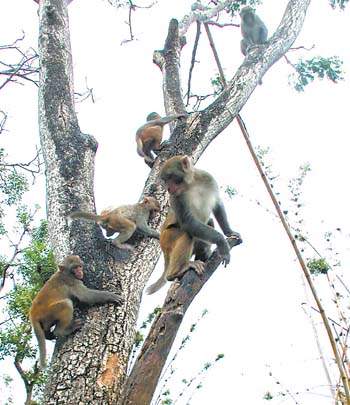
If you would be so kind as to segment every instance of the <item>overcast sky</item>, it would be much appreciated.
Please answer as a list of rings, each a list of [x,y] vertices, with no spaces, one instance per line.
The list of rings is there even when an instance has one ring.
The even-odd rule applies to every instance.
[[[176,392],[183,378],[189,379],[207,362],[224,352],[225,358],[210,371],[202,389],[191,399],[191,405],[214,404],[258,405],[267,403],[262,398],[268,390],[275,396],[275,403],[296,404],[292,396],[278,397],[277,392],[289,390],[300,404],[330,404],[329,389],[320,363],[312,329],[302,305],[306,300],[301,274],[281,225],[269,211],[273,209],[235,122],[213,142],[197,165],[211,172],[223,188],[229,185],[238,190],[239,196],[231,200],[224,198],[233,228],[241,233],[245,244],[233,249],[229,268],[220,268],[196,299],[187,314],[174,349],[205,307],[209,311],[176,364],[179,370],[171,380],[170,389]],[[302,33],[294,45],[316,46],[312,52],[289,52],[288,57],[295,63],[299,57],[338,55],[344,62],[345,80],[337,85],[327,81],[317,81],[306,88],[304,93],[296,93],[288,84],[288,75],[293,71],[282,59],[271,68],[241,111],[254,144],[270,148],[269,160],[279,180],[282,205],[288,207],[287,181],[296,176],[300,165],[309,162],[312,169],[303,188],[305,231],[314,245],[324,254],[323,233],[340,226],[343,232],[335,241],[341,255],[344,278],[348,285],[349,243],[349,128],[349,8],[345,12],[333,11],[326,0],[312,1]],[[96,159],[95,191],[97,209],[137,201],[149,170],[136,153],[134,134],[149,112],[157,111],[164,115],[160,71],[152,62],[153,50],[163,48],[170,17],[181,18],[189,11],[190,0],[162,1],[150,10],[139,10],[134,14],[133,29],[137,40],[121,46],[122,41],[128,38],[127,12],[115,9],[102,0],[75,0],[69,7],[73,59],[76,91],[83,92],[86,78],[88,85],[94,89],[95,103],[87,101],[76,106],[82,131],[94,135],[99,143]],[[32,156],[38,143],[37,92],[33,85],[8,86],[1,93],[0,108],[8,113],[7,133],[0,140],[13,160],[27,160]],[[26,34],[25,45],[37,48],[37,6],[33,1],[11,0],[2,5],[3,10],[0,27],[1,44],[11,43],[24,30]],[[228,27],[224,29],[211,28],[227,78],[231,78],[242,61],[239,48],[240,36],[239,28]],[[210,89],[209,80],[217,73],[206,37],[202,35],[193,82],[195,90]],[[265,21],[271,35],[281,20],[287,1],[266,0],[258,9],[258,14]],[[187,86],[188,62],[192,51],[194,31],[193,27],[189,30],[181,64],[183,88]],[[159,293],[145,297],[140,316],[141,321],[157,305],[161,305],[166,292],[165,286]],[[42,181],[27,197],[28,201],[46,207]],[[319,279],[317,283],[328,312],[336,317],[335,309],[328,305],[331,293]],[[333,365],[328,342],[319,328],[328,364]],[[20,381],[15,387],[15,405],[24,403],[19,391],[24,390]],[[162,270],[161,259],[149,282],[155,282]],[[282,384],[277,385],[269,372]],[[7,367],[6,372],[17,375]],[[179,399],[178,405],[187,403]]]

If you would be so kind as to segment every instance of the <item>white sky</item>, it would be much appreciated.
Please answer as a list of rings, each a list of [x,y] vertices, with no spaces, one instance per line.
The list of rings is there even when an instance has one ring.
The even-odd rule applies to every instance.
[[[274,395],[281,391],[299,392],[298,403],[323,405],[333,403],[327,395],[326,380],[319,361],[311,326],[300,304],[306,300],[298,267],[280,223],[254,202],[259,199],[263,207],[272,208],[237,126],[234,122],[229,128],[212,143],[198,164],[212,173],[223,187],[230,184],[242,195],[231,201],[224,197],[233,228],[241,233],[245,244],[233,249],[230,267],[219,269],[191,306],[179,335],[180,340],[205,307],[209,310],[177,364],[180,370],[171,381],[170,388],[176,390],[182,378],[189,378],[220,352],[226,356],[209,374],[202,389],[191,400],[191,405],[208,404],[264,405],[263,396],[268,390]],[[121,46],[121,41],[127,38],[126,11],[114,9],[105,2],[75,0],[69,7],[76,92],[84,91],[86,77],[96,99],[95,105],[88,101],[76,106],[82,131],[95,135],[99,143],[96,159],[95,189],[97,210],[106,206],[137,202],[149,169],[136,154],[134,134],[150,111],[164,112],[161,87],[162,77],[157,67],[151,63],[153,50],[163,48],[170,17],[181,18],[189,9],[190,0],[162,1],[150,10],[139,10],[134,14],[133,29],[138,40]],[[349,191],[346,185],[349,168],[348,150],[349,74],[345,75],[346,80],[336,85],[326,81],[313,83],[300,95],[287,85],[290,68],[283,60],[271,68],[242,111],[254,145],[271,146],[270,158],[284,191],[289,178],[296,176],[299,165],[309,161],[313,171],[308,175],[303,191],[305,229],[316,247],[324,253],[323,233],[340,226],[345,234],[337,240],[337,247],[342,253],[343,271],[347,270],[349,263],[348,235],[349,231]],[[1,140],[13,160],[26,160],[33,156],[38,137],[36,89],[32,85],[18,86],[11,85],[1,92],[0,108],[9,113],[8,132]],[[317,46],[309,55],[340,56],[344,61],[344,70],[349,71],[349,8],[343,13],[333,11],[324,0],[312,3],[301,35],[295,45]],[[37,22],[36,5],[33,1],[12,0],[1,7],[0,44],[11,43],[24,29],[28,46],[37,47]],[[229,27],[225,29],[211,28],[227,78],[231,78],[242,60],[239,48],[240,29]],[[194,71],[193,87],[198,89],[208,88],[210,78],[217,72],[205,37],[202,33],[199,60]],[[266,23],[271,34],[280,22],[288,0],[266,0],[257,12]],[[145,297],[140,316],[141,321],[157,305],[161,305],[166,292],[164,287],[160,293]],[[191,55],[194,31],[193,26],[187,38],[189,44],[183,49],[182,69],[183,89],[187,87],[188,60]],[[38,188],[28,195],[28,200],[45,207],[44,193],[38,185],[41,194],[38,200]],[[15,387],[15,405],[23,403],[23,387],[20,381]],[[329,304],[329,291],[318,281],[325,305]],[[277,397],[274,403],[295,404],[293,398]],[[332,364],[328,341],[322,339],[328,362]],[[289,58],[294,61],[307,53],[290,52]],[[162,269],[161,260],[150,281],[157,279]],[[282,384],[277,386],[268,374],[270,370]],[[281,198],[287,208],[288,196],[285,192]],[[329,312],[336,317],[333,307],[329,306]]]

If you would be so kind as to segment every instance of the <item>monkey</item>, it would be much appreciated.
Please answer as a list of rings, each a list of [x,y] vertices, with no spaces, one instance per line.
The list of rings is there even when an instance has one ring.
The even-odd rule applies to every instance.
[[[212,175],[203,170],[195,169],[191,160],[187,155],[173,156],[165,162],[160,171],[160,177],[170,195],[170,211],[161,229],[160,238],[160,244],[164,257],[164,271],[159,280],[147,289],[147,294],[152,294],[161,288],[165,283],[181,277],[189,268],[193,268],[198,275],[202,274],[204,270],[204,263],[210,255],[210,244],[216,244],[225,266],[230,262],[230,253],[228,243],[222,234],[213,228],[210,216],[213,213],[225,236],[235,238],[238,244],[242,242],[240,234],[232,230],[229,224],[224,206],[219,195],[218,185]],[[195,253],[195,261],[189,261],[193,253]]]
[[[159,232],[150,228],[148,224],[147,224],[151,211],[160,211],[160,206],[157,200],[153,197],[145,197],[142,201],[136,204],[130,205],[126,205],[115,208],[111,208],[103,210],[100,215],[78,211],[73,212],[67,216],[71,219],[83,218],[82,219],[94,221],[106,231],[106,236],[109,237],[119,231],[119,235],[111,242],[118,248],[132,250],[133,246],[125,243],[134,233],[138,229],[147,236],[159,239]]]
[[[30,321],[39,344],[40,361],[39,368],[44,369],[46,365],[46,351],[45,338],[50,339],[65,337],[74,332],[82,327],[83,323],[81,319],[73,320],[73,298],[90,305],[101,303],[114,302],[118,305],[122,304],[123,300],[120,295],[112,292],[92,289],[85,286],[82,281],[84,274],[83,267],[83,263],[79,256],[75,255],[69,255],[58,265],[58,269],[42,287],[34,299],[31,306],[29,314]],[[50,330],[54,325],[54,331]]]
[[[267,28],[264,23],[255,13],[254,8],[247,6],[242,9],[240,13],[241,21],[241,31],[243,38],[241,41],[241,51],[244,56],[246,56],[251,46],[262,44],[267,41],[268,32]]]
[[[169,115],[161,118],[159,114],[155,112],[151,112],[146,118],[147,122],[138,129],[136,133],[137,152],[140,156],[144,158],[145,162],[149,165],[153,165],[154,159],[153,152],[160,149],[163,136],[163,130],[165,125],[175,120],[187,116],[184,114]]]

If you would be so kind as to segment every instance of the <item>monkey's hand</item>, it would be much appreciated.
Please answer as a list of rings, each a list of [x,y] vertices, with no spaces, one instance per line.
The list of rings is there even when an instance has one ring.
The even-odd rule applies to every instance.
[[[225,268],[229,263],[230,261],[230,252],[228,244],[224,238],[223,239],[225,243],[221,243],[217,245],[218,247],[219,253],[222,258],[222,262],[224,265]]]
[[[230,233],[226,235],[229,239],[231,239],[235,240],[235,242],[234,246],[236,246],[242,243],[243,241],[240,234],[237,232],[234,231],[230,232]]]
[[[117,303],[115,304],[120,305],[124,303],[124,299],[118,294],[114,293],[110,293],[111,295],[111,301]]]

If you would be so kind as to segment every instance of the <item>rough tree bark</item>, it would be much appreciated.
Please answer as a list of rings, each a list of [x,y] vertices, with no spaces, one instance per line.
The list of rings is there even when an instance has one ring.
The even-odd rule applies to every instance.
[[[121,289],[125,300],[124,306],[116,308],[113,304],[81,310],[86,325],[78,332],[56,347],[45,392],[44,404],[145,404],[150,402],[160,373],[184,313],[193,298],[210,275],[220,264],[215,254],[208,265],[208,273],[201,280],[191,272],[170,290],[161,314],[157,319],[129,378],[126,378],[127,363],[135,335],[134,329],[143,288],[157,261],[160,253],[157,240],[135,237],[136,250],[129,254],[120,251],[104,240],[101,231],[96,225],[79,221],[70,227],[66,220],[67,214],[74,209],[95,210],[93,190],[94,159],[98,144],[94,138],[81,132],[74,109],[72,67],[67,9],[64,0],[41,0],[40,5],[40,23],[39,44],[41,68],[39,98],[40,137],[46,165],[47,185],[47,208],[51,242],[58,260],[70,253],[80,254],[86,264],[87,285],[97,288]],[[165,214],[167,201],[164,191],[157,184],[157,175],[162,161],[175,154],[187,153],[197,160],[212,140],[229,125],[244,105],[264,73],[290,48],[301,28],[310,0],[290,0],[280,25],[268,44],[254,51],[244,61],[228,84],[227,89],[201,113],[194,113],[186,121],[177,124],[171,136],[172,144],[161,153],[149,175],[142,194],[154,195],[161,203],[163,213],[154,217],[152,226],[159,226]],[[184,39],[179,33],[177,20],[171,20],[164,50],[155,52],[154,59],[163,74],[164,101],[167,113],[171,112],[182,113],[185,109],[180,89],[179,62]],[[149,366],[156,367],[148,384],[134,384]],[[163,325],[167,325],[166,333],[158,334]],[[137,398],[145,398],[139,403]]]

